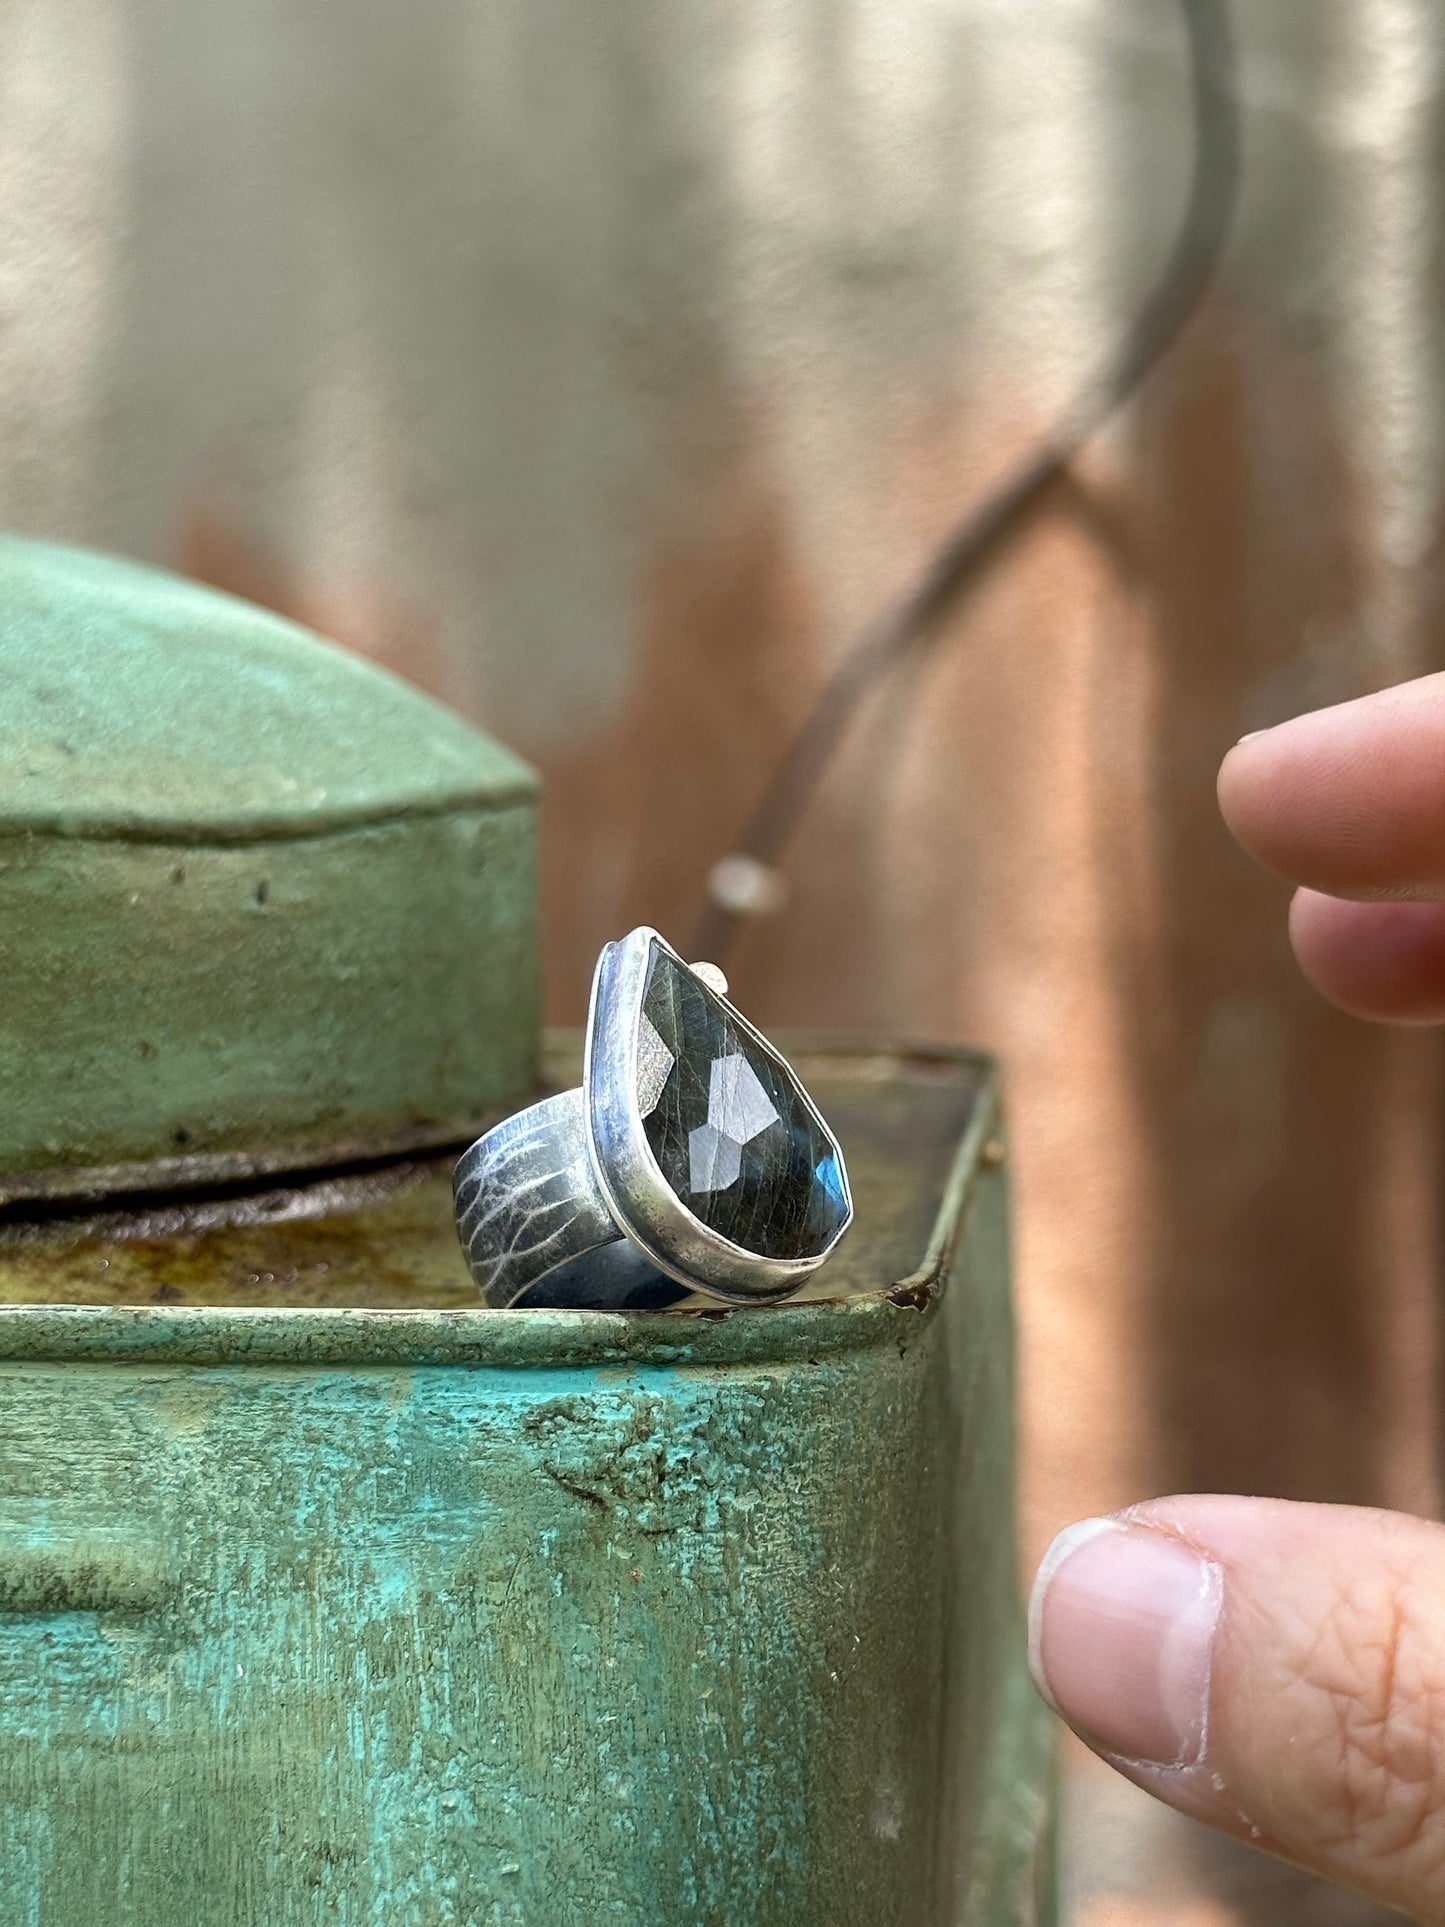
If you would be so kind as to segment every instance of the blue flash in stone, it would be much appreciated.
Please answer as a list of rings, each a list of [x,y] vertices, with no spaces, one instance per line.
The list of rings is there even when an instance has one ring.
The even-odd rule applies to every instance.
[[[814,1258],[825,1252],[848,1215],[839,1149],[806,1100],[798,1083],[782,1059],[734,1020],[727,1007],[706,985],[653,943],[639,1019],[638,1105],[650,1147],[667,1184],[693,1215],[735,1245],[768,1258]]]
[[[836,1155],[830,1153],[817,1163],[815,1171],[816,1178],[838,1202],[839,1206],[843,1207],[844,1193],[841,1169]]]

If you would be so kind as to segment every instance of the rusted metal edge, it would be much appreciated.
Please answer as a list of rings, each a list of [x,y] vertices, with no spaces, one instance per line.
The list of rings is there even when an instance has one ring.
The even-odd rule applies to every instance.
[[[845,1297],[804,1299],[771,1307],[692,1306],[669,1311],[616,1313],[532,1310],[401,1310],[272,1307],[249,1309],[184,1306],[0,1306],[0,1361],[327,1368],[444,1366],[510,1370],[582,1366],[699,1368],[771,1364],[848,1353],[888,1341],[905,1344],[924,1333],[937,1306],[974,1185],[999,1128],[998,1070],[991,1056],[955,1046],[881,1045],[875,1040],[829,1039],[805,1042],[799,1054],[859,1060],[859,1051],[896,1071],[922,1066],[971,1067],[982,1075],[979,1102],[960,1143],[920,1266],[901,1282]]]
[[[944,1287],[962,1227],[980,1173],[1001,1163],[1004,1153],[999,1072],[991,1059],[983,1058],[988,1070],[978,1103],[961,1140],[921,1266],[885,1293],[893,1304],[915,1311],[927,1311]],[[982,1054],[964,1053],[977,1064]]]
[[[904,1343],[924,1326],[881,1292],[767,1308],[670,1313],[458,1310],[407,1311],[267,1308],[0,1306],[0,1363],[81,1361],[138,1366],[183,1364],[220,1367],[457,1367],[500,1370],[643,1367],[697,1368],[775,1364],[872,1348],[891,1335]]]

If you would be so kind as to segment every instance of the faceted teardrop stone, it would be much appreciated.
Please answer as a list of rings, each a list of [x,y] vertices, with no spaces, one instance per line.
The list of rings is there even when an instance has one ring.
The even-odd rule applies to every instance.
[[[650,1147],[670,1188],[697,1218],[734,1244],[767,1258],[815,1258],[824,1252],[848,1215],[839,1147],[804,1103],[798,1083],[779,1057],[741,1029],[710,990],[653,943],[639,1020],[638,1101]]]

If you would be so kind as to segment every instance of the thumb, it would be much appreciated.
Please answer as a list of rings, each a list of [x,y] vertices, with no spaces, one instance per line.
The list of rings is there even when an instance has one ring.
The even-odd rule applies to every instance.
[[[1030,1609],[1031,1661],[1039,1688],[1081,1737],[1130,1778],[1171,1805],[1431,1923],[1445,1922],[1445,1527],[1370,1510],[1223,1497],[1166,1499],[1069,1528],[1054,1541],[1039,1570]]]

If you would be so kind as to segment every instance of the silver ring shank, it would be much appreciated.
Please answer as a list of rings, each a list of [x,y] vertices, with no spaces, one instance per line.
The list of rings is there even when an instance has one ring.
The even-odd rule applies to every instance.
[[[458,1231],[471,1275],[489,1306],[506,1309],[555,1269],[622,1238],[595,1178],[589,1144],[583,1091],[579,1087],[529,1107],[482,1136],[460,1159],[453,1178]]]

